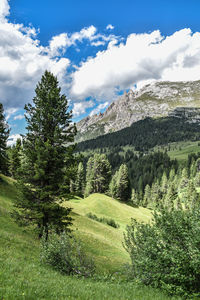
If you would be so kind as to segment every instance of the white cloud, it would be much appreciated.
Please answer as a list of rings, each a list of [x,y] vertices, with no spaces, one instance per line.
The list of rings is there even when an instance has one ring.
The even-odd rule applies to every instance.
[[[98,105],[95,109],[90,112],[90,116],[92,116],[96,114],[100,113],[101,110],[106,108],[109,104],[109,102],[104,102],[106,103],[102,103]]]
[[[155,80],[167,80],[171,81],[192,80],[196,80],[200,79],[200,33],[198,32],[193,34],[190,29],[183,29],[169,36],[165,37],[161,35],[160,31],[155,31],[148,34],[132,34],[128,36],[125,43],[120,43],[118,46],[115,41],[109,43],[106,50],[98,52],[94,58],[88,58],[87,61],[82,63],[72,76],[73,79],[71,92],[74,97],[82,98],[90,96],[95,97],[100,99],[105,98],[115,97],[117,89],[128,88],[136,83],[141,86],[148,82]]]
[[[10,135],[7,143],[7,146],[14,146],[12,145],[16,144],[17,139],[22,139],[20,134],[12,134],[14,135]]]
[[[5,110],[6,120],[7,122],[9,120],[11,116],[15,114],[18,110],[19,109],[14,108],[10,108]]]
[[[106,28],[108,30],[113,30],[114,28],[115,27],[111,24],[108,24]]]
[[[0,22],[6,22],[5,18],[9,15],[10,6],[9,5],[7,0],[1,0],[0,7]]]
[[[74,103],[73,112],[73,116],[76,117],[80,116],[80,115],[85,113],[87,108],[90,108],[94,106],[95,105],[93,101],[91,99],[90,101],[78,102]]]
[[[91,26],[81,29],[80,32],[74,32],[74,33],[70,35],[66,33],[62,33],[52,38],[49,43],[49,47],[45,50],[52,56],[58,56],[64,54],[68,47],[72,46],[72,45],[76,46],[77,42],[83,42],[84,40],[88,40],[92,46],[96,46],[97,47],[101,45],[104,45],[109,42],[115,40],[113,39],[118,40],[116,39],[120,38],[114,35],[106,35],[98,33],[97,32],[97,28],[92,25]]]
[[[52,56],[57,56],[63,54],[69,46],[76,45],[77,42],[81,42],[85,39],[91,41],[97,38],[95,35],[95,34],[97,30],[92,24],[91,26],[81,29],[81,31],[80,32],[76,32],[70,35],[66,34],[68,33],[63,33],[53,37],[50,41],[49,44],[49,51],[47,48],[47,50],[51,55]]]
[[[65,58],[52,58],[45,48],[41,46],[39,41],[36,39],[37,35],[37,31],[32,27],[25,27],[21,24],[13,24],[4,18],[9,14],[9,6],[7,1],[1,1],[0,6],[0,101],[4,104],[5,108],[12,108],[23,107],[25,103],[30,102],[32,98],[34,89],[36,84],[46,69],[52,71],[59,79],[61,83],[65,81],[66,70],[70,63],[69,59]]]
[[[15,117],[12,119],[16,120],[20,120],[24,119],[24,115],[20,114],[20,115],[13,116]]]

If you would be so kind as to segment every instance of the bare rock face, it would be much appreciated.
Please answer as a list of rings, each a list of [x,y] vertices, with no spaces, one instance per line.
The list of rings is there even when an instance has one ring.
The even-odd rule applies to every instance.
[[[187,122],[192,123],[200,123],[200,108],[194,107],[178,107],[169,113],[169,116],[180,118],[182,118],[186,119]]]
[[[180,107],[184,108],[189,107],[193,108],[200,107],[200,81],[196,81],[192,82],[158,82],[147,85],[138,91],[135,92],[131,90],[118,98],[118,99],[109,106],[103,114],[96,115],[89,117],[89,116],[77,123],[78,134],[77,135],[77,141],[82,141],[88,139],[94,138],[100,135],[120,130],[131,125],[133,123],[147,117],[159,117],[166,116],[176,108]]]

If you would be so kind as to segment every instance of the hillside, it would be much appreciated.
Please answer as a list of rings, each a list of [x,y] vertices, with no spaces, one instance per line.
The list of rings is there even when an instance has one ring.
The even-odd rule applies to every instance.
[[[10,213],[12,210],[13,201],[16,196],[16,190],[13,180],[4,176],[0,176],[0,271],[0,298],[8,300],[17,300],[25,299],[29,300],[42,299],[71,299],[90,300],[88,299],[107,300],[136,299],[140,300],[163,299],[172,299],[159,291],[130,282],[121,282],[112,277],[112,280],[104,280],[100,277],[97,279],[81,279],[74,277],[63,275],[46,266],[40,264],[39,257],[39,243],[34,233],[30,230],[18,227],[10,217]],[[119,264],[116,262],[120,256],[121,240],[117,240],[121,234],[123,227],[126,222],[126,213],[128,218],[132,214],[142,220],[148,220],[150,215],[147,209],[130,209],[114,200],[102,195],[93,195],[85,200],[75,199],[68,202],[74,209],[75,226],[81,227],[75,233],[80,235],[87,245],[87,248],[96,261],[104,261],[104,269],[109,268],[108,261],[114,262],[114,268]],[[117,231],[118,230],[96,222],[85,217],[85,213],[90,210],[100,215],[107,215],[116,213],[119,209],[123,210],[121,215],[119,211],[116,217],[121,226],[118,236]],[[110,247],[110,255],[105,249],[109,249],[109,245],[115,246],[112,255]],[[127,256],[123,254],[120,263],[127,261]],[[101,207],[98,200],[101,200],[104,205],[107,201],[109,205]],[[113,236],[113,240],[108,239]]]
[[[100,136],[95,139],[88,140],[83,142],[79,143],[77,147],[77,151],[82,151],[98,149],[106,148],[110,149],[114,147],[131,146],[137,151],[147,151],[156,146],[161,145],[165,145],[169,143],[176,142],[191,140],[192,141],[196,141],[200,140],[199,123],[188,123],[185,119],[173,117],[168,117],[164,118],[160,118],[156,119],[149,118],[133,123],[132,126],[123,129],[119,131]]]
[[[122,245],[123,235],[126,225],[130,223],[131,218],[135,218],[140,221],[145,222],[150,221],[151,215],[150,210],[143,208],[134,208],[127,205],[102,194],[93,194],[84,199],[78,198],[73,200],[67,201],[65,205],[73,208],[73,216],[75,220],[73,229],[78,228],[77,234],[82,240],[86,248],[97,261],[98,266],[101,266],[101,270],[106,271],[111,270],[115,271],[123,264],[127,263],[130,260]],[[89,213],[95,214],[99,217],[112,218],[121,226],[117,229],[90,219],[85,215]]]
[[[200,81],[189,82],[158,82],[147,85],[138,91],[134,91],[130,90],[111,104],[103,114],[89,116],[77,123],[78,133],[76,139],[78,142],[93,138],[110,132],[114,132],[130,126],[133,123],[148,117],[161,117],[166,116],[177,107],[200,107]]]

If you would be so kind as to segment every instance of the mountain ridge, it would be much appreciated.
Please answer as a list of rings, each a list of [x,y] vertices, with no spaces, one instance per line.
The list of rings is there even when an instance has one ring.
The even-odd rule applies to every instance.
[[[86,117],[77,123],[78,134],[76,139],[78,142],[93,138],[110,132],[114,132],[130,126],[134,123],[147,117],[151,117],[155,118],[160,117],[167,116],[172,113],[178,107],[200,107],[200,81],[176,82],[163,81],[149,84],[137,91],[130,90],[126,92],[115,101],[111,103],[104,113],[100,113],[95,115]]]

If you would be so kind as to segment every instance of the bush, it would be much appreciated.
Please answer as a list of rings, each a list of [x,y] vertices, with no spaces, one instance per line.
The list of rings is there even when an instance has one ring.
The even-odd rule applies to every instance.
[[[91,258],[87,257],[80,243],[73,237],[71,237],[65,233],[58,235],[54,232],[49,235],[48,241],[45,241],[45,238],[42,238],[41,249],[41,261],[48,264],[59,271],[63,273],[68,275],[72,274],[76,274],[82,276],[88,277],[94,274],[95,268],[94,264]]]
[[[108,219],[104,217],[102,218],[97,217],[96,215],[91,213],[90,211],[87,215],[86,213],[86,216],[98,222],[100,222],[108,225],[114,228],[119,228],[120,226],[119,224],[115,222],[116,221],[112,219]]]
[[[200,211],[191,211],[175,210],[170,212],[163,210],[159,213],[154,213],[154,217],[153,224],[139,224],[136,220],[132,220],[131,226],[127,226],[127,231],[125,235],[125,248],[128,252],[132,261],[131,270],[132,277],[147,285],[164,289],[171,294],[178,294],[186,296],[193,294],[194,295],[199,295],[200,291]]]

